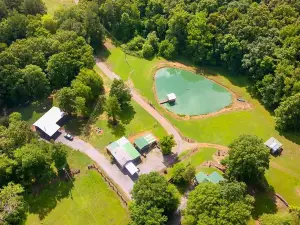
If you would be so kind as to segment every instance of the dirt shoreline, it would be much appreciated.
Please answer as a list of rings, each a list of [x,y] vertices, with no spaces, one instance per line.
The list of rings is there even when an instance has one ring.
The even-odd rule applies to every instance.
[[[210,113],[206,114],[190,116],[189,115],[181,116],[175,113],[170,111],[164,107],[160,107],[167,113],[173,117],[180,120],[194,120],[206,118],[215,116],[229,112],[248,110],[252,108],[251,104],[247,102],[241,102],[236,99],[240,97],[236,94],[236,93],[224,85],[208,76],[204,76],[204,70],[202,70],[202,71],[197,68],[189,66],[176,62],[160,62],[151,69],[151,73],[153,81],[153,85],[152,90],[154,94],[156,102],[159,103],[159,102],[156,90],[155,77],[156,71],[162,68],[170,67],[175,68],[181,69],[192,72],[200,76],[203,76],[208,79],[214,82],[223,87],[228,91],[230,92],[232,97],[232,101],[230,105],[226,107],[215,112]],[[203,74],[199,74],[200,71]]]

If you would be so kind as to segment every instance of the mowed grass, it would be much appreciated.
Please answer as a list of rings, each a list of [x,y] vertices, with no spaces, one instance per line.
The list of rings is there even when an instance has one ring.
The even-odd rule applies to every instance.
[[[264,141],[273,136],[283,143],[284,150],[282,156],[275,158],[271,156],[271,161],[284,169],[281,173],[287,175],[276,182],[276,172],[273,172],[273,167],[271,167],[269,173],[274,173],[274,179],[268,175],[267,177],[270,184],[274,186],[276,192],[280,194],[288,201],[300,206],[300,193],[296,191],[298,184],[289,180],[289,171],[300,174],[300,169],[299,165],[300,157],[300,134],[281,134],[275,130],[275,121],[273,116],[273,112],[269,112],[261,105],[259,101],[251,96],[247,88],[252,86],[246,76],[238,75],[233,75],[222,69],[209,67],[203,68],[208,76],[230,89],[238,95],[245,99],[252,105],[252,109],[247,111],[239,111],[227,113],[212,117],[196,120],[182,120],[176,119],[165,112],[157,102],[153,90],[153,76],[157,63],[165,61],[162,59],[155,59],[151,61],[127,55],[125,60],[125,55],[120,48],[110,48],[106,60],[112,70],[122,77],[124,80],[131,79],[136,89],[155,106],[158,111],[162,114],[180,130],[182,134],[199,142],[203,142],[227,145],[241,134],[251,134],[256,135],[264,140]],[[289,188],[282,188],[282,186],[289,186]]]
[[[200,165],[206,161],[214,160],[213,159],[213,155],[217,150],[214,148],[201,148],[200,150],[193,154],[189,157],[181,161],[186,164],[190,163],[192,166],[196,167]],[[186,154],[179,156],[179,161],[184,156],[188,153],[184,153]]]
[[[30,195],[26,197],[28,204],[28,213],[26,225],[37,225],[39,224],[50,225],[54,224],[61,225],[101,224],[122,225],[129,223],[129,218],[127,210],[122,204],[118,196],[105,182],[99,173],[94,170],[88,170],[87,165],[92,164],[91,160],[86,156],[79,152],[70,150],[68,153],[68,162],[71,169],[80,169],[80,174],[76,175],[74,180],[74,184],[70,181],[60,181],[47,185],[35,196]]]
[[[47,8],[47,12],[50,14],[53,14],[57,9],[62,8],[69,7],[73,5],[75,5],[75,4],[74,0],[43,0],[43,1],[45,4]]]
[[[115,141],[123,136],[127,137],[134,136],[140,133],[145,132],[150,132],[154,135],[159,139],[168,134],[166,132],[163,128],[152,116],[134,101],[132,99],[131,105],[122,111],[118,125],[114,126],[110,124],[105,113],[102,113],[92,125],[91,127],[90,134],[87,138],[88,142],[89,142],[98,149],[102,150],[111,142]],[[107,76],[104,76],[100,69],[95,65],[94,69],[103,79],[105,90],[106,88],[106,96],[108,96],[109,89],[112,82]],[[96,127],[103,129],[103,133],[100,135],[95,132]]]

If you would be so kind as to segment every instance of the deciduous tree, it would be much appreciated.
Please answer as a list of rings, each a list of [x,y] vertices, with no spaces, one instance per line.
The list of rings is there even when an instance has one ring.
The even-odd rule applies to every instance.
[[[283,131],[290,130],[300,131],[300,122],[299,117],[300,119],[300,93],[298,93],[288,98],[280,104],[280,106],[275,110],[276,122],[276,128]]]
[[[197,186],[194,191],[190,192],[188,198],[187,207],[184,213],[183,225],[209,225],[222,224],[227,225],[246,224],[251,215],[251,212],[253,208],[254,198],[247,194],[246,189],[246,185],[243,183],[233,182],[235,183],[227,183],[215,184],[208,182],[206,183],[202,183]]]
[[[166,155],[171,153],[172,152],[172,148],[174,147],[176,143],[175,144],[174,136],[172,135],[168,135],[170,136],[165,136],[159,141],[159,145],[161,149],[163,154]]]
[[[179,202],[178,193],[175,187],[167,182],[167,180],[156,172],[152,172],[150,173],[141,175],[138,180],[135,184],[132,191],[132,195],[134,202],[132,203],[136,205],[147,204],[151,208],[163,209],[163,215],[170,215],[177,207]]]
[[[107,111],[108,116],[112,118],[112,121],[115,125],[117,122],[117,120],[119,115],[121,111],[121,109],[120,105],[116,96],[110,96],[106,101],[105,108],[106,113]]]
[[[25,204],[23,198],[21,194],[22,194],[24,190],[23,189],[20,184],[9,183],[8,185],[3,187],[0,191],[0,218],[1,224],[20,224],[23,219],[25,216]]]
[[[126,105],[130,104],[131,96],[130,90],[125,84],[123,80],[119,79],[114,79],[112,84],[111,87],[109,95],[111,96],[115,96],[117,99],[122,109],[125,105]]]
[[[264,145],[263,141],[256,136],[250,135],[242,135],[234,140],[229,146],[229,156],[223,161],[227,167],[226,171],[226,175],[230,180],[234,180],[234,179],[248,183],[259,183],[264,176],[265,170],[269,168],[270,152],[268,148]]]

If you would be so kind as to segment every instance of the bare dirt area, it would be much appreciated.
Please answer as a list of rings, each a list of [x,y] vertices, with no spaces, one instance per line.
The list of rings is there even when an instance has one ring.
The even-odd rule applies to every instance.
[[[225,88],[231,93],[232,97],[232,104],[216,112],[214,112],[207,114],[192,116],[181,116],[169,111],[166,108],[162,107],[165,111],[173,117],[177,119],[184,120],[199,119],[211,117],[230,112],[235,111],[249,110],[252,108],[251,103],[238,101],[238,98],[242,98],[230,89],[219,82],[218,83],[217,79],[211,79],[213,78],[204,74],[209,74],[207,71],[201,70],[197,68],[189,66],[176,62],[170,62],[162,61],[156,65],[151,69],[151,73],[153,77],[153,80],[155,80],[155,74],[157,70],[163,68],[167,67],[171,67],[186,70],[194,73],[204,77],[216,83]],[[154,81],[153,90],[155,94],[156,101],[159,102],[157,96],[155,85]],[[214,76],[218,77],[217,75]]]
[[[153,135],[154,134],[150,132],[152,131],[145,131],[143,132],[142,132],[132,135],[129,137],[128,136],[128,140],[132,143],[137,139],[147,134],[151,133],[156,139],[157,140],[159,139]]]

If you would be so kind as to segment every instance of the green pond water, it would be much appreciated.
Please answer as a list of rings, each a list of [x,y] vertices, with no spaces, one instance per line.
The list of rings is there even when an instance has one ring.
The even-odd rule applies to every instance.
[[[166,99],[167,94],[171,93],[175,93],[176,97],[176,102],[172,104],[166,103],[161,105],[176,114],[194,116],[195,115],[200,115],[215,112],[231,104],[232,100],[232,95],[225,88],[210,80],[204,77],[185,70],[173,68],[163,68],[158,70],[155,75],[156,92],[159,101],[162,101]]]

